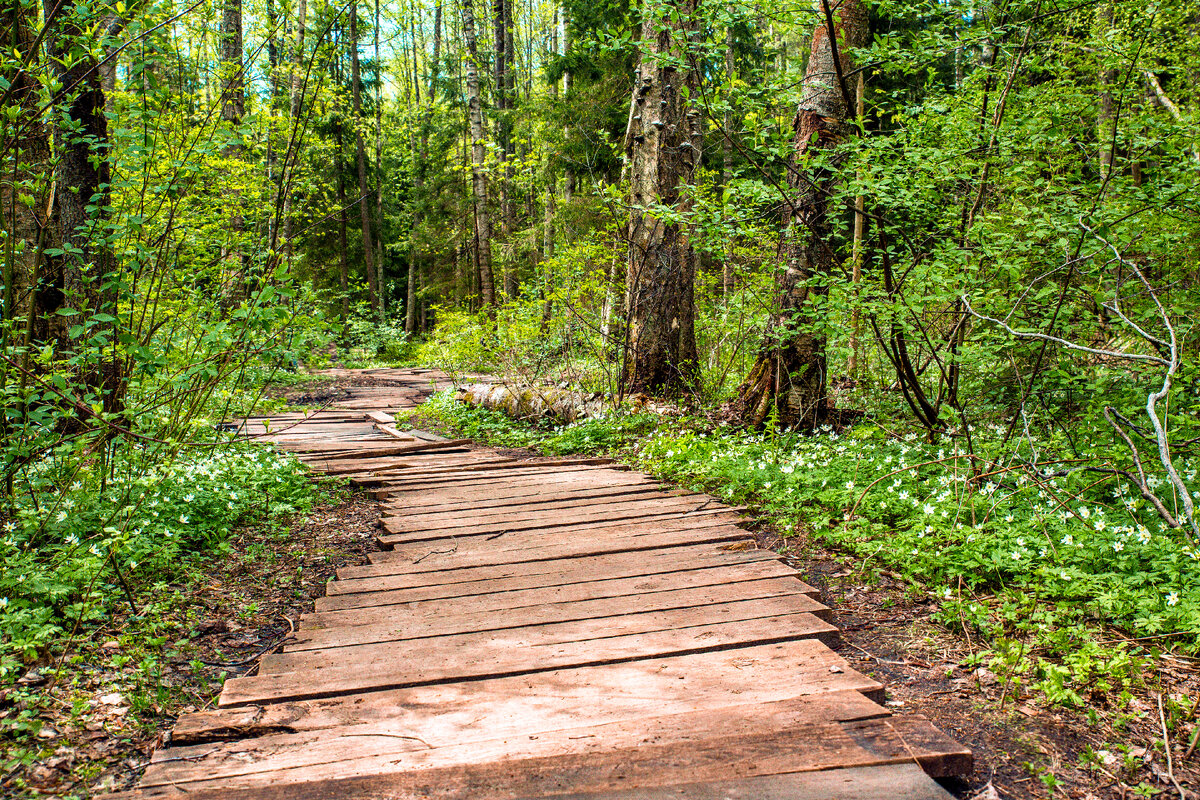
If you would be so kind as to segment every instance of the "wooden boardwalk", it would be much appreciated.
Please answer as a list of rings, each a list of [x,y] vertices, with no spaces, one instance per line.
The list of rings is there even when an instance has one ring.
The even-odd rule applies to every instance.
[[[555,797],[577,800],[801,800],[950,797],[932,778],[965,775],[972,755],[919,716],[894,716],[881,704],[884,687],[856,671],[829,647],[838,637],[815,590],[738,527],[739,513],[710,497],[665,490],[645,476],[596,459],[520,460],[392,426],[387,411],[414,405],[443,374],[397,370],[379,374],[394,384],[354,390],[351,398],[302,420],[295,415],[248,422],[247,433],[263,433],[313,466],[369,486],[382,501],[381,546],[366,565],[343,568],[280,654],[264,656],[256,675],[227,680],[216,709],[184,716],[130,797],[269,798],[296,800],[359,798],[492,800]]]

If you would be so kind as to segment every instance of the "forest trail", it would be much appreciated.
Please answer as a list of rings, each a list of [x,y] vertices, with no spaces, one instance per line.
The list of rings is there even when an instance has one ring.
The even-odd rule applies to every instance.
[[[347,476],[381,499],[380,545],[368,564],[343,568],[279,654],[263,656],[257,675],[227,680],[216,709],[183,716],[128,798],[457,798],[481,800],[548,797],[601,800],[715,799],[776,800],[894,797],[927,800],[951,797],[933,778],[966,775],[973,756],[919,716],[894,715],[882,704],[884,688],[829,649],[839,636],[813,589],[770,551],[757,550],[735,510],[710,497],[662,488],[648,477],[601,459],[520,458],[394,426],[389,412],[414,406],[449,377],[437,371],[385,370],[364,373],[381,385],[357,386],[319,412],[249,420],[243,429],[301,457],[316,470]]]

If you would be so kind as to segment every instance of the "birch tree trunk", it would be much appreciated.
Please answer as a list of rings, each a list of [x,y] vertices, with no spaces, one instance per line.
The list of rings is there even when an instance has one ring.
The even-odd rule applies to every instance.
[[[472,7],[473,0],[462,0],[463,10],[463,34],[467,50],[467,66],[466,75],[469,123],[472,149],[472,185],[475,228],[475,251],[477,255],[481,302],[484,307],[496,307],[497,301],[493,281],[491,247],[491,223],[488,205],[488,186],[486,170],[486,148],[478,69],[478,52],[475,28],[475,16]]]
[[[628,391],[677,396],[695,387],[698,376],[697,351],[694,328],[694,283],[696,260],[686,225],[676,219],[691,212],[694,173],[700,162],[700,116],[687,99],[698,94],[699,78],[692,66],[691,42],[697,35],[697,0],[668,0],[659,4],[648,3],[644,11],[641,58],[632,97],[626,143],[630,175],[629,253],[626,268],[627,327],[623,382]]]
[[[738,393],[743,418],[752,425],[761,425],[774,410],[779,426],[813,429],[827,418],[826,342],[814,309],[816,299],[827,295],[829,277],[834,260],[831,222],[827,203],[836,178],[829,170],[809,167],[810,157],[820,150],[833,150],[851,133],[846,121],[853,108],[846,78],[853,66],[850,50],[869,42],[868,16],[861,0],[844,0],[834,8],[821,0],[821,21],[814,30],[802,93],[794,123],[794,148],[789,160],[788,182],[792,196],[788,235],[784,250],[785,267],[777,279],[775,307],[757,357]]]

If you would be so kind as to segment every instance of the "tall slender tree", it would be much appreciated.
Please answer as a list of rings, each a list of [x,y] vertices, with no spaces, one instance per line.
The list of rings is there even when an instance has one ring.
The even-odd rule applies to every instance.
[[[628,228],[629,249],[626,270],[627,327],[623,381],[629,390],[678,395],[694,387],[698,378],[697,352],[694,326],[694,286],[696,258],[685,219],[691,209],[694,175],[701,158],[701,118],[688,99],[698,94],[699,77],[694,65],[694,40],[698,35],[698,0],[648,0],[643,10],[642,53],[631,100],[625,144],[629,164],[631,213]]]
[[[486,143],[484,139],[483,113],[478,70],[479,59],[475,27],[475,18],[472,0],[461,0],[463,16],[463,35],[466,48],[466,84],[468,104],[468,116],[471,144],[471,160],[475,251],[482,303],[486,307],[493,307],[497,304],[492,271],[491,236],[491,221],[488,203],[488,183],[486,169]]]
[[[352,105],[356,148],[356,159],[358,186],[358,204],[360,215],[362,238],[363,258],[367,276],[369,305],[373,313],[380,315],[385,311],[381,279],[376,269],[374,248],[372,237],[370,190],[369,186],[362,123],[361,74],[359,48],[357,0],[352,0],[349,11],[349,42],[351,66]]]

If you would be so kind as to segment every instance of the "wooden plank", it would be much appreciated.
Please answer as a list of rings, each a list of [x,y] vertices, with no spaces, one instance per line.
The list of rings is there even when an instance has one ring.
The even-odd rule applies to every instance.
[[[820,771],[759,776],[735,779],[599,792],[556,794],[554,800],[878,800],[882,798],[901,798],[905,800],[953,800],[953,796],[932,779],[916,764],[905,763],[880,766],[839,768]],[[519,800],[536,800],[528,796]]]
[[[501,542],[452,542],[443,547],[433,547],[427,543],[403,546],[369,555],[370,564],[346,569],[346,576],[358,578],[538,561],[578,558],[681,546],[722,543],[749,540],[749,533],[717,518],[710,521],[667,522],[642,535],[609,539],[595,540],[590,537],[579,537],[570,541],[515,547],[498,546]]]
[[[588,498],[570,498],[550,504],[530,503],[493,509],[484,507],[468,512],[457,510],[425,515],[400,514],[382,517],[385,527],[394,534],[507,523],[520,523],[523,530],[534,527],[529,523],[543,523],[539,527],[559,527],[577,522],[595,521],[599,518],[614,521],[672,513],[696,513],[706,510],[729,511],[733,508],[701,495],[681,492],[671,493],[659,490],[649,493]]]
[[[382,527],[386,532],[377,539],[382,545],[391,546],[424,542],[440,542],[451,538],[461,542],[492,541],[511,534],[535,547],[543,541],[563,540],[576,533],[589,531],[589,538],[605,536],[633,537],[658,529],[659,522],[680,525],[712,519],[719,520],[727,524],[736,524],[746,521],[742,513],[722,508],[716,508],[699,511],[683,512],[664,509],[658,511],[648,510],[642,514],[626,512],[623,519],[613,520],[600,515],[583,513],[565,515],[557,520],[509,521],[500,520],[470,525],[441,527],[417,531],[391,532],[389,523],[385,521]]]
[[[477,650],[466,655],[469,661],[459,664],[428,660],[421,648],[405,646],[397,661],[368,665],[352,664],[302,674],[267,674],[227,680],[218,702],[219,707],[331,697],[344,694],[474,678],[500,677],[509,674],[542,672],[572,666],[582,666],[723,649],[836,634],[836,629],[812,615],[803,613],[697,626],[681,631],[660,631],[609,638],[601,653],[592,641],[538,646],[521,646],[522,637],[485,634],[491,645],[486,652]],[[429,648],[445,657],[447,649],[439,644]],[[840,659],[829,652],[834,664],[845,670]]]
[[[748,707],[734,707],[551,732],[525,737],[434,747],[384,736],[364,737],[362,742],[337,742],[351,758],[307,764],[301,754],[290,759],[295,765],[257,774],[248,772],[255,765],[266,765],[271,754],[252,751],[228,755],[239,774],[213,779],[204,762],[175,761],[147,771],[145,784],[185,788],[193,798],[197,789],[265,789],[261,797],[333,797],[327,793],[309,795],[313,781],[369,780],[376,797],[398,798],[419,797],[497,798],[663,785],[756,775],[784,774],[838,768],[918,763],[927,773],[940,777],[967,773],[972,766],[969,753],[939,734],[925,718],[917,716],[833,722],[810,721],[811,709],[800,700]],[[270,793],[282,785],[294,790],[286,795]],[[344,783],[339,797],[355,796]]]
[[[327,777],[341,777],[365,771],[364,759],[377,764],[387,755],[408,769],[486,762],[569,752],[602,753],[608,749],[621,750],[637,742],[639,727],[650,741],[687,741],[697,738],[696,724],[703,726],[703,735],[712,736],[720,725],[743,731],[771,732],[785,724],[818,726],[886,717],[885,710],[860,695],[847,693],[842,695],[802,696],[761,704],[739,703],[701,709],[685,708],[673,713],[660,710],[637,717],[554,729],[537,725],[536,717],[493,729],[476,727],[462,731],[459,738],[415,736],[404,728],[358,725],[332,729],[322,734],[277,734],[243,742],[169,748],[156,757],[145,773],[144,785],[166,784],[191,785],[246,779],[286,776],[292,771],[318,764],[331,771]],[[845,700],[844,707],[833,701]]]
[[[376,491],[377,495],[393,499],[397,502],[429,499],[435,502],[470,502],[478,499],[512,497],[535,494],[540,491],[564,491],[571,487],[616,487],[639,484],[657,484],[655,480],[640,473],[599,468],[571,468],[554,471],[541,471],[531,474],[506,474],[500,479],[491,476],[432,484],[404,480],[402,475],[388,476]]]
[[[550,730],[747,703],[771,702],[796,697],[838,695],[830,701],[836,708],[859,702],[863,717],[884,711],[879,705],[861,706],[862,692],[881,697],[881,684],[856,672],[831,672],[826,652],[805,639],[737,649],[550,671],[535,677],[521,676],[429,685],[316,700],[203,711],[181,717],[171,737],[176,744],[193,744],[286,732],[299,733],[353,725],[378,726],[409,733],[428,742],[454,742],[474,731]]]
[[[399,440],[411,442],[422,441],[416,437],[401,431],[393,425],[389,424],[376,424],[376,429],[385,434],[391,437]]]
[[[652,573],[639,564],[635,575],[616,576],[594,564],[587,564],[587,571],[574,570],[565,577],[552,574],[518,579],[474,581],[469,588],[459,583],[452,594],[420,597],[409,585],[396,589],[335,593],[316,599],[314,612],[322,613],[380,606],[405,606],[405,610],[420,612],[451,600],[461,604],[469,596],[472,610],[508,608],[552,602],[559,603],[639,594],[698,585],[714,585],[773,577],[786,577],[796,581],[797,589],[806,594],[813,590],[801,581],[794,569],[770,557],[739,562],[713,558],[685,568],[667,564],[666,572]]]
[[[393,416],[383,411],[370,411],[365,414],[365,418],[370,421],[376,423],[388,425],[394,424],[395,420]]]
[[[263,664],[293,664],[286,654],[333,648],[381,646],[381,652],[393,642],[439,637],[463,636],[501,632],[514,635],[528,632],[539,641],[579,641],[616,635],[694,626],[737,618],[751,618],[788,613],[810,613],[820,619],[828,619],[831,610],[809,596],[794,592],[791,578],[777,578],[733,584],[740,592],[719,586],[696,587],[621,598],[600,598],[568,604],[542,604],[492,612],[476,611],[458,601],[455,608],[440,614],[423,613],[406,615],[391,606],[310,616],[289,639],[282,656],[267,657]],[[355,658],[365,659],[364,651],[357,648]]]
[[[372,592],[390,591],[398,598],[422,600],[465,596],[562,585],[593,580],[597,575],[610,579],[655,575],[685,570],[778,560],[780,556],[768,550],[725,551],[720,545],[704,544],[663,549],[601,555],[586,559],[573,558],[427,572],[394,574],[362,578],[351,578],[347,568],[338,569],[339,579],[327,582],[326,595],[332,599],[346,594],[365,598]],[[805,584],[798,590],[816,597],[817,590]]]
[[[523,506],[548,506],[552,504],[615,497],[634,497],[664,490],[660,484],[646,479],[632,479],[624,484],[610,485],[594,485],[584,482],[568,484],[571,488],[565,491],[542,485],[520,490],[520,494],[513,496],[512,490],[506,495],[495,492],[486,494],[482,492],[476,493],[477,500],[442,502],[440,494],[429,495],[418,505],[414,504],[417,498],[406,497],[402,499],[390,498],[384,505],[384,512],[402,512],[406,517],[418,520],[435,514],[470,512],[476,514],[488,513],[498,509]]]
[[[576,470],[608,470],[625,471],[629,468],[608,463],[608,460],[592,459],[565,459],[555,462],[533,462],[515,459],[506,464],[488,464],[479,466],[465,465],[456,470],[431,470],[425,473],[393,474],[386,470],[379,470],[379,479],[403,479],[407,485],[419,484],[438,485],[460,482],[469,479],[477,481],[493,480],[518,475],[546,475],[559,472],[568,466]]]
[[[828,616],[830,610],[809,596],[791,592],[786,581],[778,579],[753,585],[742,584],[746,599],[731,599],[716,586],[646,597],[640,606],[630,606],[625,613],[578,612],[578,619],[554,620],[543,606],[514,610],[506,614],[475,615],[466,610],[446,617],[394,618],[378,617],[365,624],[302,629],[293,634],[283,653],[265,656],[260,662],[262,674],[345,665],[350,657],[357,665],[394,660],[400,641],[406,654],[420,645],[440,657],[459,659],[471,647],[481,652],[501,646],[545,646],[602,639],[601,648],[613,637],[648,633],[677,631],[737,620],[748,620],[808,613],[819,619]],[[836,641],[829,628],[818,626],[811,636]],[[604,597],[593,604],[594,609],[612,608],[612,600]]]
[[[640,492],[582,497],[566,496],[554,501],[545,502],[529,500],[523,503],[491,508],[484,504],[468,509],[453,509],[439,512],[391,514],[383,518],[385,522],[391,522],[390,530],[397,532],[408,530],[418,531],[446,525],[467,522],[485,523],[499,518],[525,521],[554,519],[568,512],[584,514],[593,519],[599,513],[619,520],[626,511],[640,512],[645,509],[695,510],[707,507],[726,509],[730,508],[707,497],[679,490],[667,491],[657,487],[641,487]]]

